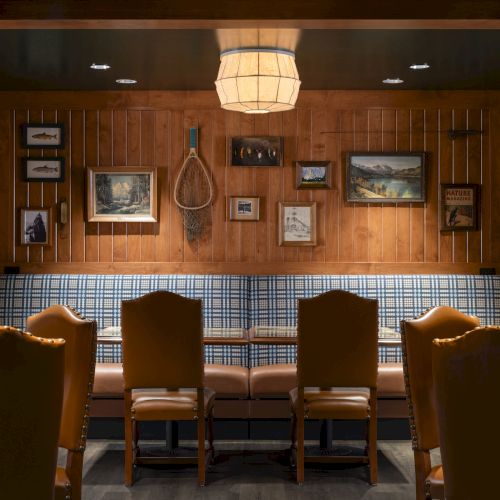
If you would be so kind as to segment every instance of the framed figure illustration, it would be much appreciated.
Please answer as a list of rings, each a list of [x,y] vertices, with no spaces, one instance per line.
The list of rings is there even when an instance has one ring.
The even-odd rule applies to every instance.
[[[480,186],[476,184],[441,184],[441,231],[466,231],[478,229],[479,197],[479,190]]]
[[[23,245],[31,245],[46,246],[51,245],[52,237],[52,217],[51,208],[46,208],[30,207],[20,209],[20,243]]]

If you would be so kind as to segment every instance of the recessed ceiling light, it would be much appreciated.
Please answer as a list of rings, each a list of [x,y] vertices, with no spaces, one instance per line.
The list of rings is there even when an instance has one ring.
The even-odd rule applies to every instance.
[[[417,70],[422,70],[430,68],[430,65],[427,63],[423,63],[421,64],[414,64],[410,65],[410,69]]]
[[[90,67],[91,69],[98,70],[105,70],[110,69],[110,65],[106,64],[100,64],[92,63]]]
[[[138,80],[123,78],[116,80],[116,83],[123,84],[136,84]]]
[[[383,83],[388,84],[400,84],[404,82],[404,80],[403,80],[398,77],[394,78],[387,78],[383,80]]]

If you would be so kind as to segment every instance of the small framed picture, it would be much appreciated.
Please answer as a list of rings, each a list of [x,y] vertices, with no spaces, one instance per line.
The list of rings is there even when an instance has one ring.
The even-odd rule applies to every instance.
[[[476,184],[441,184],[441,231],[462,231],[477,230],[478,226],[479,200],[480,186]]]
[[[52,237],[52,212],[51,208],[41,208],[29,207],[20,210],[20,243],[23,245],[35,245],[44,246],[51,245]]]
[[[392,152],[388,153],[362,152],[349,152],[346,156],[347,160],[346,181],[346,202],[378,203],[425,202],[426,198],[425,185],[425,152]]]
[[[279,245],[284,246],[312,246],[316,245],[316,202],[279,202]]]
[[[331,161],[296,161],[296,189],[327,189],[331,188]]]
[[[116,166],[114,167],[87,167],[87,221],[92,222],[157,222],[157,171],[155,167],[134,167]]]
[[[269,136],[267,137],[232,137],[230,140],[230,150],[229,154],[232,166],[282,166],[283,139],[279,136]]]
[[[64,148],[64,129],[62,124],[24,124],[22,127],[22,147],[27,148],[60,149]]]
[[[22,159],[23,173],[23,177],[25,181],[34,182],[63,182],[65,177],[65,163],[63,157],[26,157]]]
[[[231,196],[229,199],[229,220],[238,221],[259,221],[259,213],[260,197],[255,197]]]

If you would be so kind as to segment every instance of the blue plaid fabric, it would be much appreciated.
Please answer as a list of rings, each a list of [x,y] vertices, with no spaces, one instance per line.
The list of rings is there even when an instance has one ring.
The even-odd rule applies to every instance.
[[[98,330],[120,324],[121,301],[138,297],[155,290],[167,290],[191,298],[201,299],[203,303],[204,327],[209,328],[248,328],[248,280],[246,276],[221,275],[92,275],[21,274],[17,275],[0,275],[0,323],[25,329],[26,318],[54,304],[68,304],[89,319],[98,320]],[[121,346],[99,345],[97,355],[97,362],[121,362]],[[247,366],[247,358],[243,355],[236,355],[235,359],[245,358],[243,365]],[[217,358],[229,360],[226,355]]]
[[[362,296],[379,300],[379,326],[399,331],[399,320],[415,317],[433,305],[448,305],[468,314],[479,316],[482,325],[500,325],[500,276],[482,275],[282,275],[260,276],[204,275],[19,275],[0,275],[0,323],[25,329],[25,321],[28,316],[38,312],[53,304],[68,304],[88,318],[97,320],[99,330],[120,324],[120,301],[137,297],[154,290],[167,290],[192,298],[203,299],[204,328],[248,328],[255,325],[266,326],[291,327],[296,326],[297,298],[314,296],[332,289],[344,289]],[[206,362],[254,366],[266,364],[295,362],[295,346],[253,345],[249,348],[238,346],[205,346]],[[115,345],[99,345],[97,361],[121,362],[121,347]],[[400,347],[384,346],[379,348],[379,361],[401,361]]]
[[[479,317],[483,325],[500,325],[500,276],[482,275],[274,275],[272,276],[251,276],[249,297],[250,301],[250,325],[279,326],[295,326],[297,321],[297,300],[317,295],[333,289],[342,289],[368,298],[377,299],[379,304],[379,326],[399,331],[401,319],[414,318],[430,307],[436,305],[448,305],[468,314],[473,314]],[[295,362],[294,352],[287,358],[273,349],[274,346],[260,346],[254,350],[252,345],[250,360],[258,365],[284,362],[289,363]],[[379,351],[379,362],[401,361],[401,351],[399,347],[380,346]]]

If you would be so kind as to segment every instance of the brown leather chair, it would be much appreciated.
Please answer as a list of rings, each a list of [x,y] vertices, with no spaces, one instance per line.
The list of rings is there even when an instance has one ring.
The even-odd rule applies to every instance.
[[[198,444],[198,483],[204,486],[207,457],[213,456],[212,416],[215,393],[212,389],[204,388],[202,329],[202,305],[200,300],[189,299],[167,291],[156,291],[133,300],[122,302],[123,369],[125,388],[125,484],[130,487],[133,483],[133,464],[158,463],[171,463],[177,460],[172,457],[165,458],[141,456],[138,446],[138,422],[154,420],[197,420]],[[205,450],[205,418],[209,419],[208,433],[209,449]],[[176,459],[186,462],[186,457]]]
[[[56,471],[55,500],[81,500],[83,460],[86,444],[90,404],[95,370],[96,338],[97,325],[95,321],[85,319],[69,306],[53,305],[41,312],[27,318],[27,329],[32,333],[40,337],[49,338],[52,334],[66,340],[65,355],[64,388],[63,409],[59,438],[59,447],[66,449],[67,454],[65,467],[59,466]]]
[[[500,438],[498,431],[498,420],[500,412],[500,327],[489,326],[475,329],[453,339],[437,339],[433,341],[432,350],[433,375],[437,417],[445,483],[445,500],[491,499],[498,497],[498,478]]]
[[[0,413],[0,497],[5,499],[28,500],[50,500],[54,498],[54,486],[58,449],[58,439],[61,417],[63,395],[64,351],[64,339],[42,339],[14,328],[0,326],[0,392],[1,396]]]
[[[297,481],[300,485],[304,480],[304,461],[324,461],[328,458],[337,462],[357,462],[368,463],[370,467],[370,483],[375,484],[377,480],[376,432],[377,424],[376,405],[377,401],[378,325],[378,305],[376,300],[366,299],[345,291],[334,290],[309,299],[298,299],[298,338],[297,371],[298,387],[290,391],[292,414],[292,453],[296,455]],[[304,457],[304,419],[331,419],[366,420],[368,429],[365,456]]]
[[[448,306],[437,306],[426,311],[416,319],[401,321],[401,329],[403,356],[403,365],[410,420],[410,427],[415,466],[416,500],[422,500],[427,498],[444,499],[444,484],[442,466],[438,465],[432,466],[431,461],[430,450],[439,447],[439,440],[433,391],[431,354],[432,342],[433,338],[447,338],[457,336],[479,325],[479,319],[466,315],[455,309]]]

